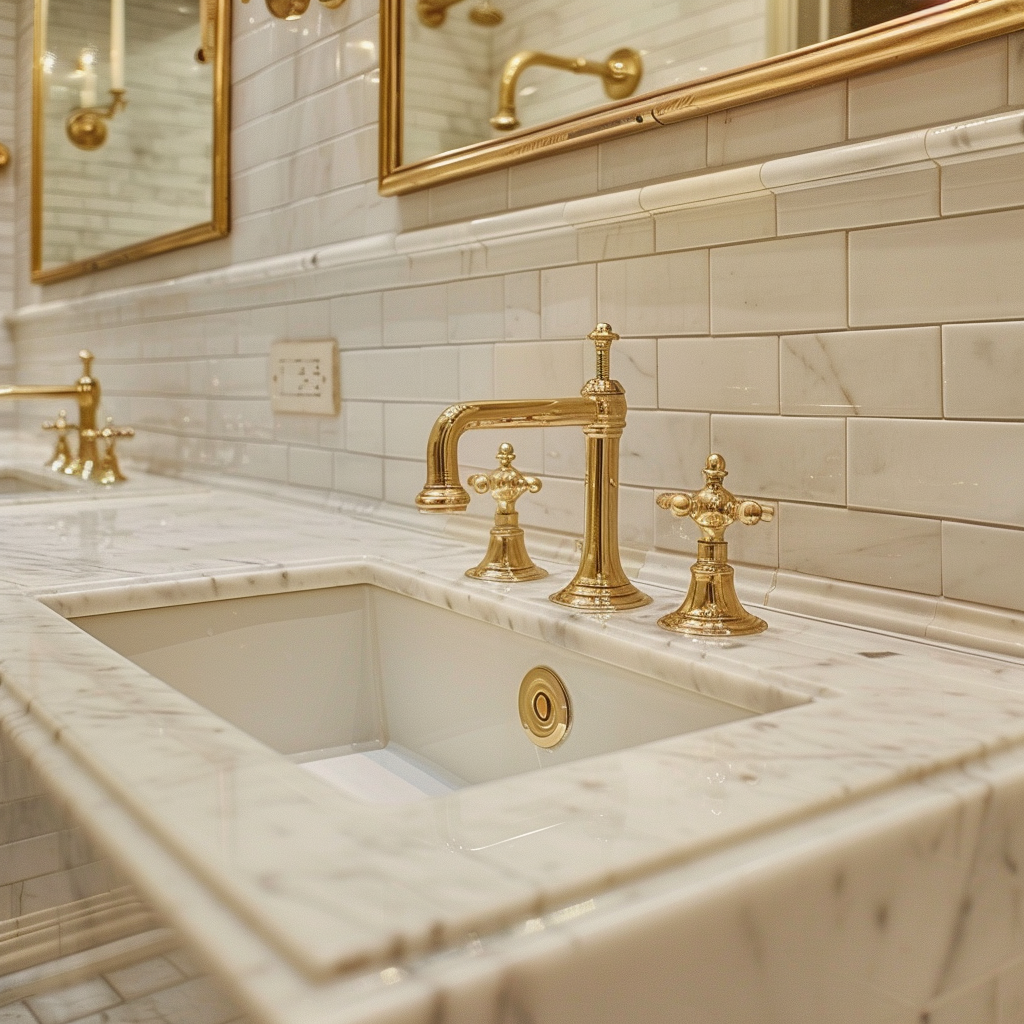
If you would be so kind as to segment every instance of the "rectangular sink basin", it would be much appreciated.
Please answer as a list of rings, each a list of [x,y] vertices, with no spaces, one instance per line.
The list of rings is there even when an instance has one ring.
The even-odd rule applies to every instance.
[[[19,467],[5,467],[0,470],[0,501],[36,494],[46,494],[56,491],[66,490],[74,485],[74,481],[48,470],[34,471]]]
[[[376,586],[362,584],[73,618],[76,625],[191,699],[349,794],[372,802],[393,803],[438,795],[453,790],[752,716],[752,712],[686,688],[641,675]],[[527,673],[540,665],[553,671],[565,684],[571,708],[571,726],[562,743],[551,749],[536,745],[520,719],[519,688]]]

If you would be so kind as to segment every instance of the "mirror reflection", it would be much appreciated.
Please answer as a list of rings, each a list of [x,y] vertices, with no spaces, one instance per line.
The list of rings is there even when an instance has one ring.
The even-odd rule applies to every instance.
[[[49,280],[203,239],[180,236],[206,224],[205,238],[225,233],[226,223],[213,232],[215,179],[216,0],[39,0],[37,7],[34,200],[34,280]]]
[[[408,164],[456,149],[571,116],[615,100],[671,88],[922,10],[930,0],[635,0],[630,4],[601,0],[404,0],[405,43],[402,164]]]

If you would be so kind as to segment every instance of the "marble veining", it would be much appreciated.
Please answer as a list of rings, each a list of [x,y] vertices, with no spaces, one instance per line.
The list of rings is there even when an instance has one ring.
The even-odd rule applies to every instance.
[[[437,532],[412,532],[419,521],[394,510],[377,518],[212,488],[192,488],[183,494],[126,492],[107,501],[0,506],[0,719],[11,739],[40,765],[63,764],[48,776],[57,785],[92,794],[79,807],[99,836],[115,847],[130,827],[149,837],[130,854],[138,883],[165,907],[173,890],[172,917],[245,996],[249,1013],[273,1021],[485,1020],[531,1019],[498,1015],[496,979],[549,942],[567,956],[585,923],[638,914],[667,883],[673,873],[715,879],[735,852],[839,814],[855,816],[865,801],[896,802],[909,819],[923,811],[943,778],[987,771],[1002,758],[1016,773],[1024,736],[1024,667],[1016,658],[978,653],[758,607],[771,626],[764,636],[721,643],[695,641],[658,631],[654,620],[681,600],[679,590],[646,581],[655,603],[636,612],[601,619],[557,609],[546,598],[571,573],[564,563],[541,559],[552,577],[516,587],[482,585],[461,575],[480,556],[476,544]],[[364,582],[676,684],[687,668],[698,691],[764,714],[743,721],[464,790],[399,808],[375,807],[349,799],[102,646],[62,617]],[[570,956],[565,977],[584,968]],[[943,993],[922,987],[925,1002]]]

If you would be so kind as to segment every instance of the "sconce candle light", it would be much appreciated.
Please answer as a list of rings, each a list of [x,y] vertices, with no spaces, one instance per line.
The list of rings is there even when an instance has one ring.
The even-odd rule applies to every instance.
[[[79,108],[71,112],[65,123],[65,130],[69,141],[79,149],[90,151],[100,148],[106,141],[108,134],[107,122],[128,105],[125,96],[124,54],[125,50],[125,19],[124,0],[111,0],[110,33],[110,86],[111,103],[105,107],[97,106],[96,81],[96,54],[92,49],[83,50],[78,69],[82,77]]]

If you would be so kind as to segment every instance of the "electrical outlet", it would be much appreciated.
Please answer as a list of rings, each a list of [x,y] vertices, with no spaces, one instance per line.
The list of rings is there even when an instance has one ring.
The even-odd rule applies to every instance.
[[[340,377],[337,342],[333,339],[310,341],[280,341],[271,343],[270,356],[270,389],[272,410],[276,412],[328,415],[337,415],[340,408]]]

